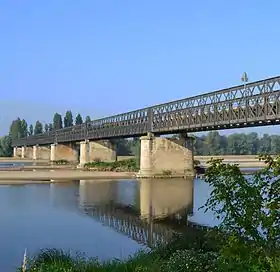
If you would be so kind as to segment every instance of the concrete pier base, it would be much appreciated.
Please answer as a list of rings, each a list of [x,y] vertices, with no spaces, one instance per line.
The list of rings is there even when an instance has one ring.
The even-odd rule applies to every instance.
[[[140,169],[136,177],[143,178],[154,178],[175,177],[186,178],[184,177],[194,176],[194,168],[193,161],[194,163],[193,152],[193,138],[186,135],[180,135],[178,139],[155,137],[153,134],[149,133],[148,135],[140,138],[141,142]]]
[[[22,146],[21,149],[21,158],[24,159],[32,159],[33,157],[33,148],[28,146]]]
[[[116,148],[115,144],[111,141],[107,140],[93,141],[89,141],[85,140],[85,141],[80,142],[80,163],[78,167],[83,167],[86,163],[90,162],[99,161],[108,162],[112,162],[117,160],[116,152]]]
[[[77,162],[78,160],[78,150],[76,146],[74,144],[70,143],[71,144],[53,144],[51,145],[50,154],[50,161],[52,162],[60,160],[66,160],[70,162]]]

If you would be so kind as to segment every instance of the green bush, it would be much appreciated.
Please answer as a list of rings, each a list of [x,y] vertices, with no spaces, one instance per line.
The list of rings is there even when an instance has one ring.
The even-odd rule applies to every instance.
[[[67,160],[62,159],[60,160],[56,160],[52,161],[53,164],[58,165],[67,165],[71,163]]]
[[[97,160],[93,162],[86,163],[84,166],[85,169],[92,169],[98,171],[121,171],[134,172],[139,170],[138,164],[137,163],[137,159],[133,158],[131,159],[123,160],[119,161],[109,162],[104,162]]]
[[[179,250],[172,254],[170,258],[162,267],[162,272],[182,272],[186,271],[195,272],[212,272],[217,271],[218,254],[214,252],[204,252],[201,250]]]

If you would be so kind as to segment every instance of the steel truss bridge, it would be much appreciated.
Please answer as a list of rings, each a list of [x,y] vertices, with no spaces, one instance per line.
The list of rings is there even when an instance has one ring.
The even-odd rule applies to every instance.
[[[171,102],[141,109],[116,115],[96,120],[76,126],[51,131],[46,133],[13,140],[12,146],[21,146],[42,145],[56,143],[71,142],[82,141],[86,139],[91,140],[133,137],[143,136],[150,132],[154,133],[155,135],[172,134],[183,132],[192,132],[247,127],[271,125],[279,124],[280,114],[280,76],[250,83],[245,85],[241,85]]]

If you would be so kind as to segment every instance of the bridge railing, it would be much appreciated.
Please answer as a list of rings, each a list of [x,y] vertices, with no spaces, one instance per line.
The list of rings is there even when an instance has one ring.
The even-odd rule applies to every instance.
[[[102,139],[118,137],[131,137],[144,135],[148,132],[161,133],[174,133],[182,131],[195,131],[230,128],[234,126],[254,126],[271,124],[279,121],[280,115],[280,76],[254,82],[192,97],[174,101],[112,116],[95,120],[80,125],[53,131],[20,139],[13,139],[13,146],[44,144],[50,144],[56,142],[65,142],[78,141],[86,139]]]

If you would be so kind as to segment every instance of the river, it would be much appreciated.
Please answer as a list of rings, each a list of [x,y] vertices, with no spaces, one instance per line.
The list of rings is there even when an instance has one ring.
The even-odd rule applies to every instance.
[[[84,252],[88,256],[98,256],[102,261],[114,257],[123,259],[141,249],[145,249],[156,240],[165,239],[172,231],[172,227],[159,223],[153,224],[151,218],[161,218],[170,215],[178,219],[188,215],[188,220],[195,223],[212,226],[218,223],[210,212],[206,214],[198,208],[204,204],[210,193],[210,189],[206,183],[199,179],[191,180],[155,180],[85,181],[85,180],[62,183],[0,186],[0,215],[1,219],[0,246],[1,257],[0,262],[1,271],[10,272],[20,265],[26,247],[29,254],[33,254],[43,248],[61,248],[67,250]]]

